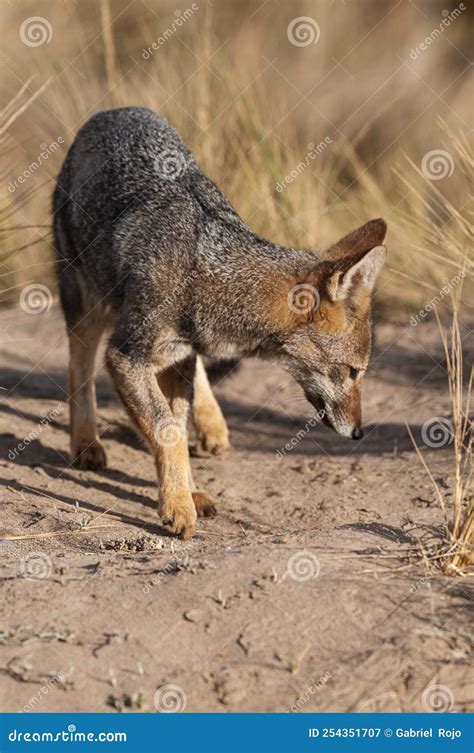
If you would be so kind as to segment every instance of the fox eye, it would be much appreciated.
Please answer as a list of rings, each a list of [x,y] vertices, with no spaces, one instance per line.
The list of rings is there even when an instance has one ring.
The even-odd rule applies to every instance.
[[[353,380],[355,380],[360,372],[361,371],[353,367],[350,367],[350,378]]]

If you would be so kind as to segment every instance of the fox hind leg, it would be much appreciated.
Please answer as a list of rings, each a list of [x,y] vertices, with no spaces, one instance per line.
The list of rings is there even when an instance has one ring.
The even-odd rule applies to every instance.
[[[68,396],[70,416],[71,454],[73,464],[78,468],[92,470],[106,468],[106,454],[97,433],[96,416],[95,372],[95,359],[97,348],[104,330],[105,322],[103,307],[98,305],[85,306],[83,294],[75,271],[69,266],[59,274],[61,301],[66,320],[69,343],[69,375]]]
[[[194,381],[193,416],[197,437],[197,454],[202,456],[217,455],[223,453],[230,448],[228,428],[222,411],[214,395],[202,360],[198,356]]]
[[[73,464],[77,467],[84,469],[102,469],[106,467],[106,455],[102,444],[98,436],[96,421],[95,360],[96,351],[104,328],[93,314],[88,314],[69,334],[70,365],[69,374],[69,396],[71,431],[71,449]]]

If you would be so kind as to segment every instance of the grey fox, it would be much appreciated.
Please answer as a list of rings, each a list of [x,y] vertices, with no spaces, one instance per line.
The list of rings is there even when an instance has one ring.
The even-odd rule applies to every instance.
[[[211,390],[201,356],[224,359],[255,355],[281,363],[302,387],[324,424],[353,439],[361,438],[360,388],[371,350],[371,292],[384,259],[385,221],[374,219],[341,239],[324,253],[283,247],[257,236],[244,223],[214,183],[205,176],[175,130],[164,118],[145,108],[127,107],[97,113],[80,129],[59,174],[53,200],[54,228],[60,296],[69,336],[70,356],[69,385],[72,459],[81,468],[102,468],[107,460],[97,432],[95,413],[94,359],[103,331],[110,330],[105,363],[128,413],[153,451],[159,482],[159,512],[164,523],[183,539],[192,535],[197,515],[214,515],[216,506],[207,494],[194,487],[188,451],[187,425],[192,412],[201,444],[212,453],[229,447],[226,423]]]

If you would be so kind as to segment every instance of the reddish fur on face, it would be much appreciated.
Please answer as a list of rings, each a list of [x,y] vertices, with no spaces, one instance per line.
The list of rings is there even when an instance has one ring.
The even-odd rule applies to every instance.
[[[346,308],[342,302],[338,301],[333,303],[327,297],[323,296],[315,320],[315,326],[318,331],[326,334],[337,333],[343,330],[347,325],[348,320]]]
[[[286,365],[303,388],[313,406],[324,405],[325,416],[335,429],[348,436],[361,424],[361,405],[360,382],[369,358],[371,346],[371,322],[370,315],[372,290],[378,273],[384,261],[385,251],[380,245],[385,235],[386,227],[382,220],[374,220],[345,237],[328,250],[323,261],[315,259],[315,266],[302,278],[296,275],[290,280],[283,276],[272,284],[274,299],[267,312],[274,318],[274,326],[283,336]],[[309,312],[300,313],[291,306],[292,286],[306,286],[317,291],[317,305]]]
[[[361,422],[361,393],[359,385],[354,384],[354,386],[344,396],[339,402],[339,406],[344,415],[349,418],[355,426],[360,426]]]

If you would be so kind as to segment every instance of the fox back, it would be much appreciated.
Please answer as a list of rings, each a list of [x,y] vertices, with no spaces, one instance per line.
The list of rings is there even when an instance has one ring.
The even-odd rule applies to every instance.
[[[188,262],[189,254],[199,237],[200,227],[206,216],[220,216],[239,223],[238,216],[216,186],[204,176],[190,152],[172,126],[162,117],[148,109],[131,107],[101,112],[92,117],[79,131],[60,172],[53,200],[54,223],[61,223],[70,241],[68,252],[69,259],[104,294],[119,304],[124,290],[124,276],[139,273],[145,266],[147,275],[154,263],[160,259],[172,264],[178,261],[181,267]]]

